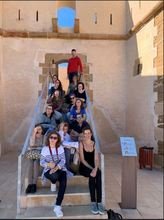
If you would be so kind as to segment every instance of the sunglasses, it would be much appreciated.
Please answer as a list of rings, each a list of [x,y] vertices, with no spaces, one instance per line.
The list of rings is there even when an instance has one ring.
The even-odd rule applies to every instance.
[[[59,138],[56,136],[50,136],[49,139],[52,139],[57,140]]]

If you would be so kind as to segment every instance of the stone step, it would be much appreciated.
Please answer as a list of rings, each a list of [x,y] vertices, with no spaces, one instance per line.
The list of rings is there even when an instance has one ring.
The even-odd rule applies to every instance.
[[[73,176],[73,177],[67,179],[67,185],[70,186],[76,186],[74,187],[79,186],[88,186],[88,178],[78,175],[77,176]],[[38,177],[37,183],[37,187],[39,188],[46,187],[50,187],[50,183],[51,184],[49,180],[48,179],[44,185],[43,186],[41,179],[41,177]]]
[[[20,201],[20,207],[23,208],[31,207],[35,207],[52,206],[56,200],[58,190],[58,186],[56,192],[51,192],[49,188],[38,188],[36,193],[34,194],[28,194],[26,195],[25,193],[21,196]],[[90,196],[88,186],[84,185],[85,186],[67,186],[63,202],[63,205],[88,205],[90,202]]]
[[[106,212],[102,215],[96,214],[98,215],[93,215],[90,210],[90,205],[77,205],[76,208],[73,206],[63,206],[62,210],[63,208],[64,219],[108,219]],[[58,219],[55,217],[55,213],[53,211],[53,206],[48,206],[50,207],[38,207],[32,208],[22,209],[20,214],[15,218],[19,219]]]

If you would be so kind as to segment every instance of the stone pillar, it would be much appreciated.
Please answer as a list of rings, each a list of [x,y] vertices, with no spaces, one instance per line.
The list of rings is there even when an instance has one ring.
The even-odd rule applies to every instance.
[[[52,18],[52,32],[56,32],[57,34],[58,30],[58,26],[57,23],[58,19],[56,18]]]
[[[77,18],[75,18],[74,32],[75,33],[79,33],[80,32],[79,25],[79,19]]]
[[[163,162],[164,154],[164,138],[163,133],[164,123],[163,102],[164,82],[163,71],[164,73],[163,52],[163,26],[163,10],[162,10],[155,16],[154,21],[154,25],[157,29],[157,34],[154,39],[154,47],[155,47],[157,51],[157,55],[154,60],[154,67],[156,70],[157,75],[157,79],[154,83],[154,91],[157,95],[157,99],[155,103],[155,114],[157,117],[157,125],[155,128],[154,136],[157,143],[158,149],[158,153],[154,155],[154,160],[155,164],[159,165],[160,167],[164,167],[164,160]]]

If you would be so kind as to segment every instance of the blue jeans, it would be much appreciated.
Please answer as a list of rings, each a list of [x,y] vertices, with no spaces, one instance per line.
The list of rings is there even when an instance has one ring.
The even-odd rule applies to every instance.
[[[72,83],[72,80],[74,76],[77,76],[78,78],[78,72],[72,72],[68,73],[69,84],[70,83]]]

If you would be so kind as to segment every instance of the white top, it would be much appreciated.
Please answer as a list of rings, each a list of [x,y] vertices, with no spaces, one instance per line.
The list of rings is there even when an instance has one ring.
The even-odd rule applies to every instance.
[[[64,141],[70,142],[71,140],[70,135],[68,133],[64,134],[65,133],[61,130],[58,132],[61,138],[62,143]]]

